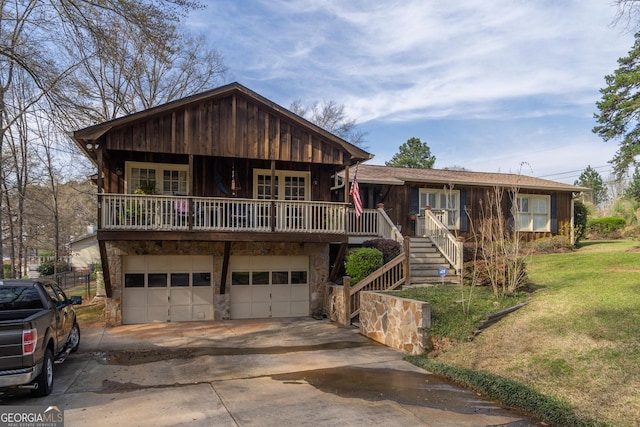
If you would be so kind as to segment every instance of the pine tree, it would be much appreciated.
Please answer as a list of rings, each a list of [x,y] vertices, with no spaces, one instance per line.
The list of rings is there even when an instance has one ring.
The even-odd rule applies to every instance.
[[[589,188],[592,190],[590,194],[590,202],[597,206],[608,200],[607,189],[600,174],[593,168],[589,165],[582,173],[578,179],[573,183],[576,185]]]
[[[429,147],[427,143],[422,141],[418,138],[412,137],[405,143],[399,147],[399,152],[394,155],[391,160],[386,162],[386,166],[412,168],[421,168],[425,169],[432,168],[436,158],[432,155]]]

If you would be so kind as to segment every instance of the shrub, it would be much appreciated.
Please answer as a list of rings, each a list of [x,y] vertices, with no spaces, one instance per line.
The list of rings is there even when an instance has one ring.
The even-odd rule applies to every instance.
[[[351,276],[351,284],[354,285],[367,276],[379,268],[383,266],[383,255],[380,250],[373,248],[359,248],[351,252],[347,257],[345,263],[345,267],[347,275]]]
[[[574,249],[574,246],[572,245],[569,237],[562,235],[557,235],[552,237],[537,239],[528,243],[527,246],[532,249],[536,253],[554,253],[572,250]]]
[[[637,223],[636,213],[640,204],[638,201],[625,198],[617,198],[613,203],[611,210],[611,215],[614,217],[623,218],[628,225],[633,225]]]
[[[620,235],[621,229],[625,227],[626,222],[623,218],[615,217],[605,217],[603,218],[598,218],[590,219],[587,223],[587,232],[591,238],[618,238]]]
[[[640,225],[635,225],[630,227],[626,227],[621,233],[623,238],[636,239],[640,238]]]
[[[464,263],[464,279],[465,285],[488,286],[493,286],[502,289],[510,289],[517,290],[526,284],[528,280],[528,276],[526,270],[526,263],[522,257],[514,261],[507,262],[503,259],[498,262],[489,262],[483,259],[479,259],[474,261]],[[512,281],[513,279],[513,283],[506,283]],[[513,269],[517,271],[509,271]],[[475,276],[475,284],[473,282]]]
[[[48,276],[54,274],[54,261],[47,261],[38,266],[37,271],[43,276]],[[58,272],[65,272],[69,270],[69,266],[67,262],[58,262]]]
[[[383,263],[385,264],[389,262],[402,253],[402,248],[399,242],[391,239],[376,239],[363,242],[362,246],[366,248],[373,248],[377,249],[382,253],[383,257]]]
[[[574,219],[575,243],[576,245],[584,238],[587,229],[588,215],[589,214],[587,205],[577,199],[574,204]]]

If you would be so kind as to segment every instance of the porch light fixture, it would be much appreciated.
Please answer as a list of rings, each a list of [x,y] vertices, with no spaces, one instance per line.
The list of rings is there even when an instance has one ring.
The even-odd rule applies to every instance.
[[[122,176],[123,174],[123,169],[121,167],[117,167],[115,170],[116,175],[118,176]]]
[[[317,186],[319,183],[318,178],[316,177],[314,177],[312,181],[314,186]]]

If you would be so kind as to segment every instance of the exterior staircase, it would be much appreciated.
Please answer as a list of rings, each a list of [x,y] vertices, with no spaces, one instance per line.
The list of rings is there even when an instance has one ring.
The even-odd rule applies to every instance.
[[[411,280],[409,286],[416,286],[434,284],[445,282],[446,283],[458,282],[458,276],[455,275],[455,271],[429,238],[421,237],[412,237],[410,240],[410,261],[409,259]],[[446,278],[440,277],[439,269],[444,266],[448,270]]]

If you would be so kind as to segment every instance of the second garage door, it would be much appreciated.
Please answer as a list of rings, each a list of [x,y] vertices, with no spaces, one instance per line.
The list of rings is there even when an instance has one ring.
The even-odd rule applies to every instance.
[[[123,324],[129,324],[174,321],[208,320],[213,318],[212,258],[208,256],[126,256],[124,260],[124,287],[122,304],[123,312]]]
[[[255,318],[309,316],[309,289],[308,274],[309,258],[305,256],[235,256],[230,258],[229,275],[231,286],[230,294],[232,319]]]

